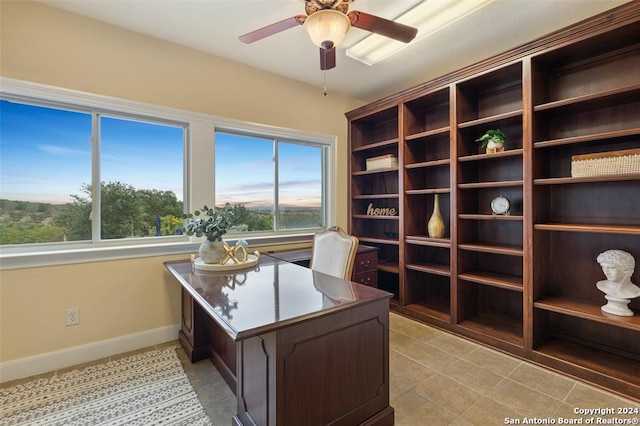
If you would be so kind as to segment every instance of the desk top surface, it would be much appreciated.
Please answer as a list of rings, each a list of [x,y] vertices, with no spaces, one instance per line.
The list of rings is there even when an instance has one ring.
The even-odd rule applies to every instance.
[[[263,254],[257,266],[242,270],[225,272],[215,272],[194,270],[191,262],[164,262],[167,269],[218,324],[236,341],[278,329],[309,318],[391,297],[391,293],[331,276],[285,261]]]

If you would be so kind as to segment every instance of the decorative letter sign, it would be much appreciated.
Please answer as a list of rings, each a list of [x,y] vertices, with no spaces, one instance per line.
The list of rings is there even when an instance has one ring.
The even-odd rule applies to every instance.
[[[385,207],[381,208],[374,208],[372,203],[371,202],[368,206],[366,214],[370,216],[394,216],[398,214],[396,209],[394,208]]]

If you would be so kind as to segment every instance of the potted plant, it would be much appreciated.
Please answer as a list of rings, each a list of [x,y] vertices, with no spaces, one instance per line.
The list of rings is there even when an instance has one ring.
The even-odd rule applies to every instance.
[[[231,205],[227,204],[216,213],[215,210],[205,206],[201,209],[196,210],[192,213],[184,214],[182,219],[189,219],[182,231],[189,236],[202,237],[206,237],[199,249],[199,256],[204,263],[211,264],[220,263],[226,253],[225,247],[226,243],[222,240],[233,218],[233,213]]]
[[[506,136],[502,130],[498,129],[492,129],[487,131],[484,135],[477,139],[476,138],[476,142],[481,142],[481,147],[486,148],[486,153],[492,153],[504,151],[504,145]]]

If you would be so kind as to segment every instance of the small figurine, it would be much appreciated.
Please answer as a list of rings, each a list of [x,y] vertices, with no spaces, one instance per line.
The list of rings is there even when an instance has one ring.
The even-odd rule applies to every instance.
[[[600,291],[604,292],[608,303],[600,308],[602,311],[610,314],[621,316],[633,316],[634,312],[626,306],[631,302],[632,298],[640,297],[640,288],[630,281],[634,272],[635,266],[635,259],[630,253],[620,250],[608,250],[598,255],[597,261],[601,266],[604,273],[607,279],[597,282],[596,286]]]
[[[219,264],[225,265],[230,258],[235,264],[244,264],[247,260],[247,250],[244,241],[240,240],[235,246],[231,247],[225,245],[225,254]]]

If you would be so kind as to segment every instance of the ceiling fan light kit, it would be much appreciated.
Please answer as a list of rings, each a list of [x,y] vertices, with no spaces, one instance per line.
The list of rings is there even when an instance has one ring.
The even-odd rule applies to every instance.
[[[304,22],[303,27],[315,45],[322,48],[327,49],[340,45],[344,39],[348,31],[351,26],[351,22],[348,16],[341,12],[330,9],[325,9],[316,12],[308,16]]]

